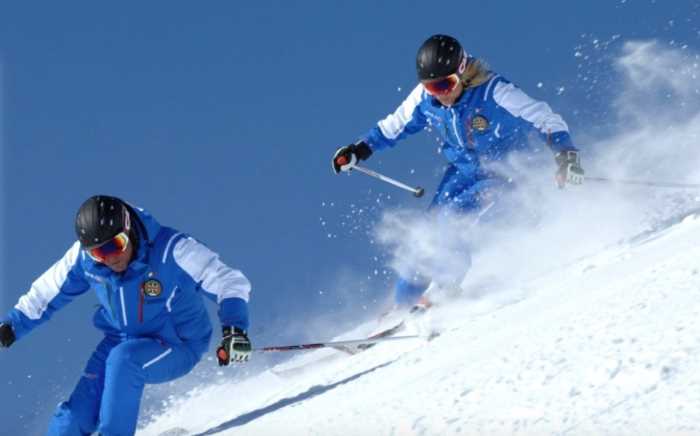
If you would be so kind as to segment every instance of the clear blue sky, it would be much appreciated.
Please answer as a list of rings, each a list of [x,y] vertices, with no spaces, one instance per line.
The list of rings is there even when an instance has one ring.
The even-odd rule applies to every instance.
[[[336,147],[351,142],[397,106],[415,84],[414,54],[419,44],[434,32],[458,36],[467,50],[538,98],[545,99],[570,122],[574,139],[595,136],[607,123],[605,97],[611,83],[602,80],[591,89],[587,76],[607,77],[605,60],[623,40],[656,38],[665,43],[698,48],[698,6],[696,1],[566,1],[341,2],[319,1],[203,2],[6,2],[0,9],[0,52],[2,160],[2,281],[0,312],[9,310],[34,279],[64,253],[73,240],[74,211],[86,197],[98,193],[115,194],[152,211],[161,222],[189,232],[219,251],[227,262],[243,270],[252,282],[252,338],[260,344],[300,339],[307,320],[340,317],[386,296],[389,276],[372,272],[382,267],[381,254],[365,234],[381,208],[398,206],[424,207],[431,192],[421,201],[360,175],[334,177],[328,161]],[[3,434],[33,434],[45,424],[56,403],[69,393],[100,335],[90,326],[95,298],[86,294],[12,349],[0,352],[0,420]],[[416,135],[400,147],[371,159],[372,167],[432,190],[438,182],[441,160],[429,135]],[[340,289],[348,276],[355,277],[355,289]]]

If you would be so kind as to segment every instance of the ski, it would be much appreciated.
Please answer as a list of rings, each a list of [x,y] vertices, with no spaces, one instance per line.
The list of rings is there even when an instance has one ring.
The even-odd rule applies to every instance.
[[[269,352],[281,352],[307,350],[311,350],[325,348],[335,348],[340,346],[355,347],[368,347],[380,342],[396,341],[400,340],[415,339],[420,337],[417,335],[409,335],[407,336],[384,336],[361,339],[339,341],[323,342],[278,346],[272,346],[253,349],[254,352],[260,352],[264,353]]]
[[[404,327],[405,329],[405,321],[402,320],[394,326],[374,334],[368,337],[368,339],[375,339],[390,336],[401,331]]]
[[[399,332],[405,328],[405,321],[400,321],[399,323],[389,328],[373,334],[367,338],[365,342],[354,346],[341,345],[333,347],[334,348],[352,355],[368,349],[380,342],[379,339],[391,337],[393,335]]]

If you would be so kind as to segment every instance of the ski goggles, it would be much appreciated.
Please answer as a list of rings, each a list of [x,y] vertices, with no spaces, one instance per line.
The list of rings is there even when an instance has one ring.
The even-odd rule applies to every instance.
[[[460,80],[457,73],[442,78],[422,83],[428,93],[432,95],[446,95],[452,92],[458,85]]]
[[[129,242],[129,238],[127,232],[123,231],[104,243],[94,248],[86,249],[89,256],[94,260],[103,264],[107,258],[107,257],[124,252],[127,248]]]

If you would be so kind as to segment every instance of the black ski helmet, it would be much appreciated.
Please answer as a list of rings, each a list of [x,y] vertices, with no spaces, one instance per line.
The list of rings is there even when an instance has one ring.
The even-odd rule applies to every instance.
[[[458,71],[464,59],[465,55],[464,51],[460,43],[454,38],[448,35],[436,34],[427,39],[421,46],[418,51],[416,61],[417,72],[419,80],[429,80],[448,76]]]
[[[130,219],[128,209],[126,205],[121,199],[114,197],[102,195],[96,195],[86,200],[80,207],[77,213],[75,223],[75,230],[78,238],[81,244],[84,248],[90,248],[98,246],[108,241],[119,233],[130,229]]]

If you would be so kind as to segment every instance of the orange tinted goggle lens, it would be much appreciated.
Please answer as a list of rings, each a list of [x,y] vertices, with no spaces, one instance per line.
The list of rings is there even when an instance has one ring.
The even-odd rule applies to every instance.
[[[453,91],[459,82],[459,77],[455,74],[453,74],[444,78],[428,82],[423,82],[424,86],[429,93],[435,95],[443,95],[448,94]]]
[[[126,250],[129,240],[128,235],[123,231],[105,243],[97,247],[88,250],[89,255],[95,260],[99,262],[104,261],[108,257],[115,254],[123,252]]]

